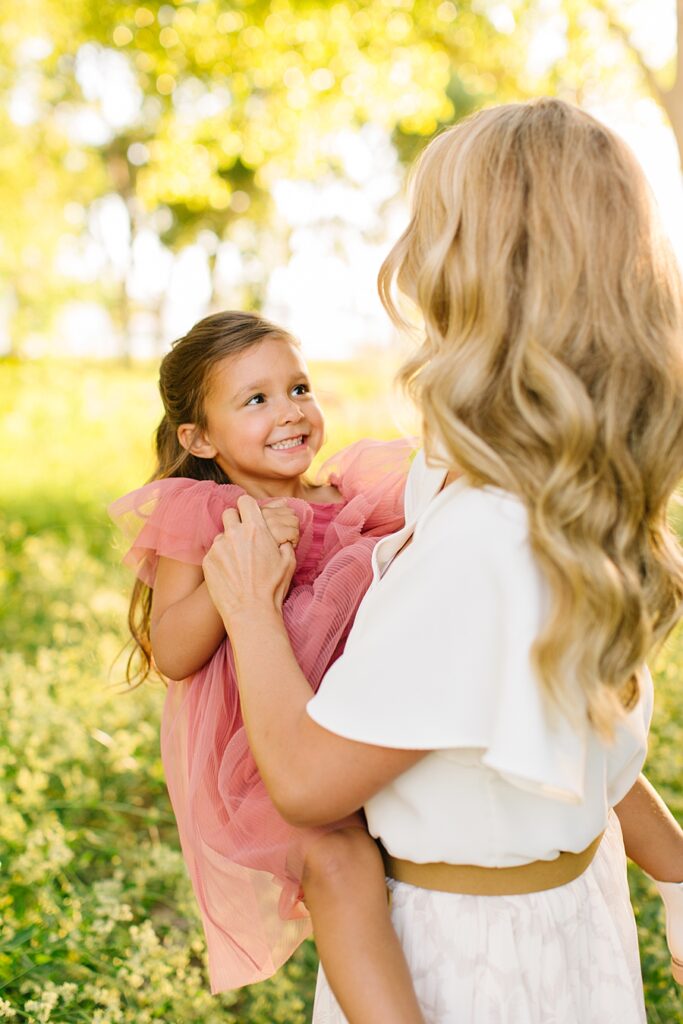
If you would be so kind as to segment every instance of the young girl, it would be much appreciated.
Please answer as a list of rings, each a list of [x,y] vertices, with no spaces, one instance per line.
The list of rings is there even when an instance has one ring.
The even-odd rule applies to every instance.
[[[170,680],[162,724],[162,756],[181,841],[206,931],[212,992],[258,981],[274,973],[309,933],[311,912],[320,955],[350,1022],[366,1020],[360,1008],[370,1000],[383,1020],[409,1024],[422,1021],[403,956],[389,921],[383,867],[377,848],[355,815],[327,830],[292,829],[275,811],[258,774],[246,740],[238,700],[232,651],[203,579],[201,562],[222,527],[222,515],[245,492],[261,501],[267,522],[279,543],[296,545],[296,571],[283,610],[300,665],[313,688],[343,649],[346,636],[371,577],[371,553],[376,540],[403,523],[403,489],[413,447],[409,442],[356,444],[328,465],[326,483],[310,484],[305,475],[323,442],[324,423],[297,343],[286,331],[251,313],[226,312],[205,318],[175,344],[160,366],[160,388],[165,412],[156,436],[158,463],[152,483],[116,502],[109,511],[134,542],[125,560],[138,574],[129,623],[143,658],[142,679],[152,663]]]
[[[279,817],[266,793],[246,741],[235,684],[235,670],[223,623],[208,595],[200,564],[222,526],[222,515],[245,492],[260,500],[266,522],[278,543],[296,545],[296,571],[284,605],[285,620],[301,666],[313,688],[341,652],[357,607],[371,579],[370,553],[377,539],[403,524],[403,486],[412,450],[410,443],[362,443],[341,454],[327,483],[312,486],[303,477],[323,440],[323,420],[296,343],[285,331],[252,314],[225,313],[207,318],[176,343],[162,364],[160,382],[165,414],[157,432],[158,465],[153,482],[113,504],[111,513],[135,541],[125,560],[140,576],[131,607],[131,626],[144,658],[143,677],[149,669],[152,651],[157,668],[177,683],[170,681],[162,728],[162,754],[182,843],[206,931],[213,992],[257,981],[273,973],[309,932],[308,907],[327,974],[350,1021],[366,1021],[368,1005],[380,1020],[421,1021],[404,961],[388,918],[383,871],[374,845],[354,817],[326,832],[292,829]],[[671,848],[659,848],[658,870],[666,872],[681,850],[680,832],[642,784],[623,804],[631,807],[631,834],[639,836],[644,818],[659,816],[659,832]],[[644,865],[651,855],[647,845],[639,858]],[[307,907],[300,901],[301,881]]]

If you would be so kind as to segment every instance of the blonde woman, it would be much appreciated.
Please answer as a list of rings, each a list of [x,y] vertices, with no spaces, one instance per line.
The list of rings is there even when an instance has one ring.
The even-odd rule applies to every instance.
[[[683,471],[683,302],[680,276],[657,222],[642,174],[629,150],[594,118],[558,100],[488,109],[441,135],[427,147],[415,175],[412,220],[381,269],[380,290],[390,315],[403,326],[395,288],[417,306],[424,323],[422,345],[401,374],[423,415],[426,458],[417,458],[408,481],[406,528],[379,543],[373,556],[374,578],[342,655],[313,699],[291,651],[279,609],[293,569],[291,545],[276,546],[255,503],[246,497],[224,515],[225,531],[204,561],[206,581],[233,643],[245,722],[256,759],[276,805],[294,823],[330,822],[364,805],[370,831],[382,842],[392,895],[392,917],[407,956],[425,1020],[433,1024],[643,1024],[645,1018],[634,922],[625,878],[623,841],[612,807],[632,789],[644,757],[653,694],[645,660],[679,617],[683,590],[683,558],[666,522],[666,504]],[[344,1020],[322,977],[314,1017],[317,1024]]]

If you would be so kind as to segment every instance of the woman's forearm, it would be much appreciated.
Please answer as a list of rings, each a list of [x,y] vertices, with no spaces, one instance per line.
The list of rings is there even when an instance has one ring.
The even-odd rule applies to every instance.
[[[318,725],[305,711],[312,691],[297,662],[280,611],[295,565],[291,544],[276,546],[256,502],[245,495],[238,500],[238,510],[229,509],[223,514],[224,533],[216,538],[202,565],[211,598],[224,621],[234,654],[243,716],[251,748],[272,800],[286,819],[296,825],[315,825],[337,821],[357,809],[389,782],[424,757],[427,751],[384,748],[342,737]]]
[[[307,770],[305,742],[309,720],[305,707],[312,695],[310,687],[294,656],[281,614],[274,608],[262,605],[246,607],[239,616],[233,616],[230,623],[230,638],[239,682],[242,712],[251,748],[272,799],[284,811],[296,802],[297,778]]]
[[[426,755],[427,751],[392,749],[359,742],[335,734],[317,724],[307,713],[306,706],[313,694],[295,658],[281,615],[263,606],[253,605],[230,619],[230,637],[235,658],[243,717],[251,748],[271,798],[282,815],[293,824],[301,826],[321,825],[339,820],[361,807],[368,799]]]

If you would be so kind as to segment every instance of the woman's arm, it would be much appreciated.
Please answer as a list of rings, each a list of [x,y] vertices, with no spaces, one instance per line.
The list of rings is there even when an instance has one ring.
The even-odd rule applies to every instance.
[[[312,690],[296,662],[279,609],[293,569],[293,552],[289,544],[278,547],[267,528],[257,504],[250,498],[239,498],[239,513],[232,508],[224,514],[225,533],[217,538],[204,561],[205,582],[228,630],[235,657],[243,716],[252,751],[269,792],[280,813],[294,825],[315,825],[334,821],[359,808],[366,800],[426,755],[426,750],[398,750],[347,740],[319,726],[305,712]]]
[[[273,802],[285,819],[299,826],[324,824],[341,818],[362,806],[369,798],[423,757],[428,751],[397,750],[361,743],[343,738],[319,726],[306,712],[306,705],[311,698],[311,690],[296,661],[280,614],[274,610],[250,604],[229,618],[230,636],[236,663],[242,710],[251,748]]]
[[[172,679],[183,679],[198,671],[212,656],[225,636],[225,626],[211,599],[200,566],[186,564],[170,558],[160,557],[153,592],[151,619],[151,641],[155,664],[164,675]]]

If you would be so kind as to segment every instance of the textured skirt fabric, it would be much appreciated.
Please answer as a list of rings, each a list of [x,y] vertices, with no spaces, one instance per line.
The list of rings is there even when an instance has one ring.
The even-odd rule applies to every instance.
[[[427,1024],[646,1024],[635,923],[629,897],[623,841],[617,816],[611,811],[608,827],[593,863],[582,876],[567,885],[542,893],[508,897],[480,897],[439,893],[391,881],[393,923],[403,947]],[[345,1019],[320,969],[312,1024],[347,1024]]]

